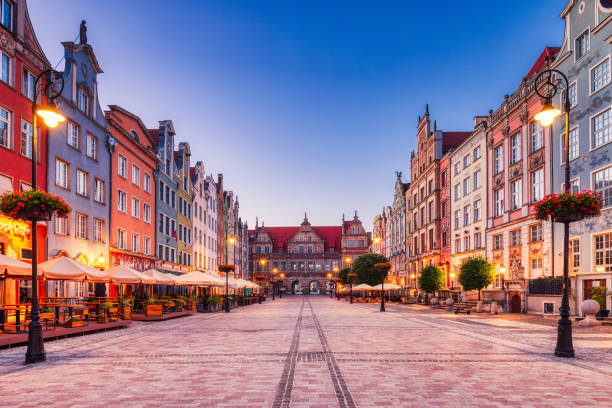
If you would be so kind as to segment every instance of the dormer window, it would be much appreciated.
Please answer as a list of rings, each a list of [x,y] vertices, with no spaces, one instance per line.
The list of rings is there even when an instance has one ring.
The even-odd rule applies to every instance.
[[[12,16],[13,6],[12,2],[11,2],[7,0],[2,0],[1,3],[1,9],[2,25],[8,29],[8,30],[12,31],[12,23],[13,21]]]
[[[130,137],[136,141],[139,141],[139,139],[138,135],[135,130],[131,130],[129,133]]]
[[[80,110],[87,115],[89,115],[90,103],[90,97],[87,92],[83,87],[80,87],[77,91],[77,106],[79,110]]]

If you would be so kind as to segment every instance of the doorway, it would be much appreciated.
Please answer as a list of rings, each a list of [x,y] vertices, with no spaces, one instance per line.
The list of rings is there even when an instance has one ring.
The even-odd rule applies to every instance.
[[[511,298],[510,307],[511,314],[512,313],[521,313],[521,299],[520,295],[516,294]]]

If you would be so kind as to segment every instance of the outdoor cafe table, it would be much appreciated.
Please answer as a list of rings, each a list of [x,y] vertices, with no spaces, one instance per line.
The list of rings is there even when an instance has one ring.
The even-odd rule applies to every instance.
[[[15,319],[16,330],[19,334],[20,330],[20,324],[21,324],[20,320],[21,310],[25,307],[25,311],[27,314],[27,310],[28,304],[20,304],[18,305],[8,305],[0,306],[0,331],[4,331],[7,320],[7,313],[12,310],[16,311],[15,315],[16,321]]]

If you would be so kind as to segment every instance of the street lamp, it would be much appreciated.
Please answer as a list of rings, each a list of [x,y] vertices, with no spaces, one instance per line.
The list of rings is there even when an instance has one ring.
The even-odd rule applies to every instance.
[[[451,289],[454,288],[454,283],[455,273],[453,272],[450,273],[451,283]]]
[[[229,295],[229,274],[230,270],[228,268],[226,271],[226,275],[225,306],[225,312],[228,313],[230,312]],[[230,236],[227,240],[228,243],[233,246],[236,242],[234,237]],[[228,252],[226,249],[225,254],[225,261],[227,265],[228,259]],[[234,254],[234,259],[235,257],[235,253],[233,250]],[[235,269],[235,265],[231,265],[234,267]]]
[[[555,80],[553,80],[553,74],[559,75],[564,80],[565,84],[564,100],[563,102],[565,113],[565,149],[564,153],[565,161],[565,192],[569,194],[571,190],[570,181],[569,146],[569,116],[571,105],[569,98],[569,82],[567,76],[559,70],[553,69],[545,69],[535,79],[535,89],[537,94],[544,99],[544,104],[539,113],[535,115],[534,119],[540,122],[542,126],[550,126],[556,117],[560,116],[562,112],[552,105],[552,98],[560,89],[560,84]],[[562,302],[560,309],[560,318],[558,322],[557,342],[555,350],[555,356],[574,358],[574,352],[572,340],[572,330],[569,305],[569,220],[565,219],[564,224],[563,259],[563,278],[564,280]],[[544,89],[543,93],[538,85],[541,79],[544,80],[542,89]]]
[[[282,294],[281,287],[280,285],[282,281],[283,285],[284,285],[284,282],[281,280],[279,280],[278,292],[279,298],[283,299],[282,298]],[[285,277],[285,273],[281,272],[279,276],[280,276],[281,279],[284,279]]]
[[[352,289],[353,285],[353,278],[357,277],[357,274],[355,273],[348,273],[347,276],[349,278],[350,288],[350,302],[352,305],[353,301],[353,293]]]
[[[331,285],[335,283],[334,282],[332,278],[332,273],[327,273],[328,282],[330,286],[330,291],[329,289],[330,294],[330,298],[333,298],[333,291],[331,289]]]
[[[338,302],[340,299],[340,288],[342,281],[342,279],[338,278],[335,279],[336,285],[336,295]]]
[[[32,145],[32,190],[36,190],[37,178],[37,142],[37,117],[40,116],[45,124],[49,128],[54,128],[61,122],[65,121],[65,117],[56,110],[55,103],[55,99],[61,95],[64,87],[64,79],[56,70],[48,69],[39,74],[36,78],[34,84],[34,92],[32,106],[33,122]],[[32,238],[32,293],[31,320],[29,325],[27,349],[26,353],[25,362],[30,363],[40,362],[46,360],[46,354],[44,350],[42,327],[40,320],[40,314],[38,296],[37,265],[37,221],[34,217],[31,222]],[[43,91],[47,98],[47,104],[40,106],[36,102],[37,98],[40,93],[38,86],[42,77],[50,74],[53,74],[53,80],[48,82],[45,86]],[[55,78],[59,78],[61,86],[58,91],[53,88]]]

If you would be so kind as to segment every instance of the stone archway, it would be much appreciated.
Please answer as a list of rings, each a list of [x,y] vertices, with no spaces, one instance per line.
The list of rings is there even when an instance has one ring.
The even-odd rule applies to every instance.
[[[309,294],[320,294],[320,284],[318,280],[311,280],[308,285],[308,288]]]

